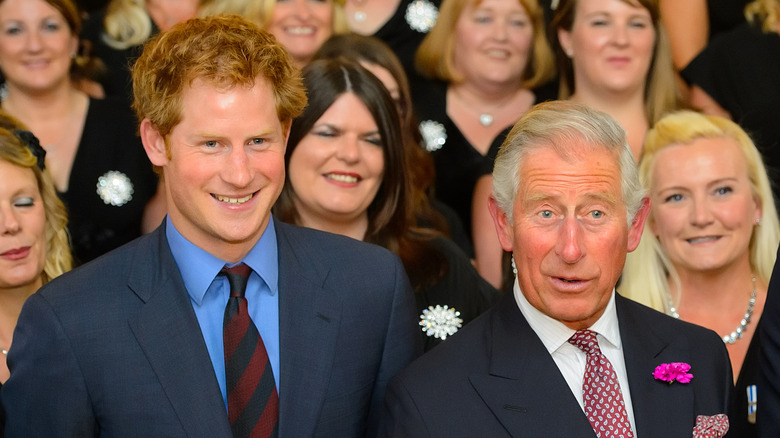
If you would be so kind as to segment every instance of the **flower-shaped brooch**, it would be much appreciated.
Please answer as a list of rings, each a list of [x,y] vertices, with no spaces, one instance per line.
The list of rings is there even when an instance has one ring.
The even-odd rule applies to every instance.
[[[462,325],[463,321],[460,317],[460,312],[446,306],[437,305],[435,306],[429,306],[420,316],[420,320],[419,324],[426,335],[443,340],[457,332]]]
[[[664,363],[656,367],[653,373],[653,377],[657,380],[661,380],[670,384],[674,382],[685,383],[689,383],[693,377],[693,374],[689,373],[691,367],[689,364],[681,362],[674,362],[672,363]]]

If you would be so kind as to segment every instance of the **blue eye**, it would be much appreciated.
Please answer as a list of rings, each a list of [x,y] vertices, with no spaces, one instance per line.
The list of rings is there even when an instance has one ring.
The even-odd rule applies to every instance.
[[[553,213],[552,212],[548,210],[545,210],[539,213],[539,215],[543,218],[551,218],[553,217]]]
[[[218,145],[217,141],[211,140],[209,141],[205,141],[204,144],[207,148],[213,148],[217,146]]]
[[[733,190],[732,188],[728,186],[723,186],[725,187],[721,187],[716,190],[716,194],[721,195],[725,195],[730,193],[734,191]]]
[[[664,202],[678,202],[682,200],[683,199],[682,195],[678,194],[673,194],[669,196],[667,196],[664,200]]]
[[[255,138],[251,140],[251,141],[253,145],[261,145],[265,143],[265,140],[261,138]]]
[[[597,210],[595,210],[590,213],[590,215],[595,219],[599,219],[603,217],[604,216],[604,212]]]

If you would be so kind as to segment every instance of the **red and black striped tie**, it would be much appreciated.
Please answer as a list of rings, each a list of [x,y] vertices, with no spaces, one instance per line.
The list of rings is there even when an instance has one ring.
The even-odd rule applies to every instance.
[[[271,365],[263,341],[249,315],[247,301],[244,295],[251,268],[243,263],[232,268],[224,267],[219,275],[226,275],[229,281],[231,291],[225,312],[223,329],[228,413],[234,438],[245,437],[278,437],[278,397]]]

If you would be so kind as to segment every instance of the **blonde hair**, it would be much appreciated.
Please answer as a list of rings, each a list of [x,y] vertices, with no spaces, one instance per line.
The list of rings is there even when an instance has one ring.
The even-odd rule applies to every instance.
[[[111,0],[107,7],[104,23],[103,41],[109,46],[118,50],[122,50],[145,43],[152,35],[153,24],[146,8],[146,0]],[[213,0],[199,0],[199,9],[209,7]],[[226,0],[219,0],[212,3],[221,3]]]
[[[729,138],[735,140],[745,159],[751,191],[760,203],[762,212],[760,226],[755,227],[749,243],[750,265],[757,278],[768,284],[772,271],[780,238],[780,225],[769,180],[760,153],[750,138],[736,123],[720,117],[705,115],[690,111],[679,111],[663,117],[647,134],[639,168],[640,178],[644,187],[649,189],[653,183],[652,174],[658,152],[670,146],[690,143],[699,139]],[[620,294],[661,311],[669,312],[671,297],[670,280],[675,286],[675,290],[680,290],[680,281],[677,273],[657,238],[653,234],[649,226],[645,228],[639,247],[627,257],[620,288]],[[648,222],[653,214],[652,210]]]
[[[47,170],[41,170],[38,166],[38,161],[27,146],[13,132],[17,130],[27,130],[24,126],[11,116],[0,110],[0,159],[18,167],[30,169],[34,173],[42,201],[45,214],[46,253],[44,267],[41,273],[41,279],[43,284],[60,275],[70,270],[72,266],[72,260],[67,229],[67,213],[64,205],[57,194],[52,178]]]
[[[748,21],[761,26],[763,31],[767,33],[773,32],[778,34],[778,23],[780,20],[780,3],[776,0],[754,0],[745,7],[745,15]]]
[[[463,80],[460,74],[454,66],[455,38],[455,31],[457,23],[466,7],[470,5],[475,6],[479,5],[482,0],[444,0],[441,5],[436,23],[424,39],[417,50],[415,60],[417,69],[423,76],[448,82],[459,82]],[[542,9],[537,0],[517,0],[526,11],[531,20],[533,28],[533,43],[530,58],[523,76],[523,86],[527,88],[533,88],[544,84],[553,78],[555,73],[555,65],[552,51],[547,40]]]
[[[651,126],[667,113],[679,108],[681,102],[676,85],[672,61],[670,44],[660,16],[658,0],[620,0],[633,7],[641,7],[647,10],[650,14],[656,36],[655,46],[645,83],[644,110],[646,118]],[[560,76],[559,93],[559,99],[568,99],[575,91],[575,74],[572,61],[564,51],[558,39],[558,29],[571,31],[574,22],[578,0],[561,0],[550,25],[550,34],[552,38]]]

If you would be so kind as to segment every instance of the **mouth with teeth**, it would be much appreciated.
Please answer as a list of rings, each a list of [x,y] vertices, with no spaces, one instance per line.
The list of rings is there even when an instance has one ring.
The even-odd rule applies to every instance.
[[[717,236],[703,236],[705,237],[700,237],[688,239],[686,239],[688,243],[692,244],[696,244],[707,243],[716,241],[721,237]]]
[[[361,178],[357,175],[354,174],[328,173],[323,176],[326,178],[340,183],[353,184],[359,182]]]
[[[314,27],[306,26],[301,26],[299,27],[288,27],[284,30],[288,33],[294,35],[313,35],[316,29]]]
[[[233,198],[225,196],[220,195],[212,194],[212,197],[223,203],[232,204],[237,205],[245,203],[250,200],[254,197],[255,193],[239,198]]]

